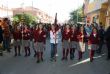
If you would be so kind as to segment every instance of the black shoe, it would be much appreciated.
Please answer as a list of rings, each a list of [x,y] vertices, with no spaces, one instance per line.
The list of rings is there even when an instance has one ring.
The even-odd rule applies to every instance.
[[[0,52],[0,56],[3,56],[3,54],[4,53]]]
[[[58,60],[54,59],[55,62]]]
[[[21,54],[18,54],[18,56],[21,56]]]
[[[50,57],[50,61],[53,61],[55,59],[51,58]]]
[[[81,59],[83,58],[78,58],[79,61],[83,60]]]
[[[10,53],[11,52],[8,48],[7,52]]]
[[[24,57],[27,57],[27,55],[26,53]]]
[[[41,59],[42,63],[44,60],[42,57]]]
[[[94,59],[92,59],[94,58],[90,59],[90,62],[93,62]]]
[[[16,57],[17,55],[18,54],[13,55]]]
[[[110,59],[108,56],[106,60],[109,61]]]
[[[101,54],[101,51],[99,50],[96,51],[97,54]]]
[[[6,51],[5,47],[4,49],[3,47],[3,51]]]
[[[73,58],[70,58],[70,60],[73,60]]]
[[[35,52],[34,56],[35,58],[37,54]]]
[[[61,61],[62,59],[62,62],[65,58],[66,57],[62,57]]]
[[[30,52],[29,54],[26,56],[30,56]]]
[[[73,60],[74,58],[74,56],[72,56],[71,55],[70,60]]]
[[[55,56],[53,59],[55,62],[57,61]]]
[[[40,61],[38,59],[36,63],[40,63]]]
[[[66,56],[65,60],[67,61],[68,59]]]

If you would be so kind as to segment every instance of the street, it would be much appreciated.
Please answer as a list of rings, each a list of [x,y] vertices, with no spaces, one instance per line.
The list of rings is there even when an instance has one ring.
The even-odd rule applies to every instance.
[[[68,56],[68,61],[61,61],[62,52],[61,47],[61,42],[59,43],[58,48],[58,54],[57,61],[55,62],[51,62],[50,59],[50,47],[49,40],[47,40],[46,50],[43,52],[45,53],[44,56],[44,62],[38,63],[36,63],[36,58],[33,57],[34,53],[33,54],[33,49],[30,57],[24,57],[24,53],[22,53],[22,56],[18,57],[14,57],[14,55],[13,48],[11,53],[4,52],[4,56],[2,58],[0,55],[0,74],[109,74],[110,72],[110,61],[107,61],[106,58],[106,50],[103,50],[104,53],[101,55],[96,54],[95,56],[95,60],[91,63],[89,60],[89,55],[88,50],[84,53],[83,58],[81,61],[78,61],[77,51],[75,52],[75,56],[74,60],[70,60]],[[24,52],[23,50],[22,52]]]

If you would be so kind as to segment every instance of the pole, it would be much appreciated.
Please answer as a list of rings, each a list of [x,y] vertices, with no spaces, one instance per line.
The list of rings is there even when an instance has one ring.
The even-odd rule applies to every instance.
[[[24,0],[23,1],[21,4],[22,12],[21,24],[22,36],[22,40],[21,41],[22,45],[21,49],[22,47],[22,52],[24,52],[23,48],[24,50],[23,45],[23,32],[24,20]]]
[[[78,1],[77,4],[78,5],[77,12],[77,22],[78,24],[78,20],[79,16],[78,14],[79,6],[79,0],[76,1]]]
[[[32,13],[33,11],[33,0],[32,1]]]
[[[8,16],[8,0],[7,1],[7,18]]]
[[[77,11],[77,24],[78,22],[78,17],[79,19],[78,12],[78,8]]]
[[[2,10],[1,15],[2,13],[1,17],[3,17],[4,13],[3,15],[3,3],[2,6]]]
[[[32,1],[32,14],[34,17],[34,11],[33,0]]]
[[[2,0],[0,0],[1,6],[1,16],[0,17],[4,17],[4,13],[3,15],[4,11],[4,6]]]

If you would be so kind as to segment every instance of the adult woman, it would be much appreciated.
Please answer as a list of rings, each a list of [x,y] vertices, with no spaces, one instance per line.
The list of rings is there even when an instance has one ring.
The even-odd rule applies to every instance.
[[[0,56],[4,55],[3,54],[3,53],[2,50],[3,52],[2,48],[3,36],[3,31],[1,26],[0,24]],[[0,23],[1,24],[1,21]]]
[[[3,25],[3,31],[4,29],[3,38],[3,44],[4,50],[7,50],[7,52],[10,52],[10,38],[11,34],[8,23],[7,24],[7,19],[4,18],[2,23]]]

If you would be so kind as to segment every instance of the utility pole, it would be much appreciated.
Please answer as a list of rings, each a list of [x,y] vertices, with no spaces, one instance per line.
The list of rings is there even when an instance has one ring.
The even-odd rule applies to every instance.
[[[33,6],[34,8],[33,4],[33,0],[32,1],[32,13],[33,11]]]
[[[76,1],[78,1],[77,4],[78,5],[77,12],[77,24],[79,20],[78,21],[79,17],[78,13],[79,7],[79,0]]]
[[[8,0],[7,1],[7,18],[8,16]]]
[[[78,19],[79,17],[78,12],[78,8],[77,11],[77,22],[78,24]]]

